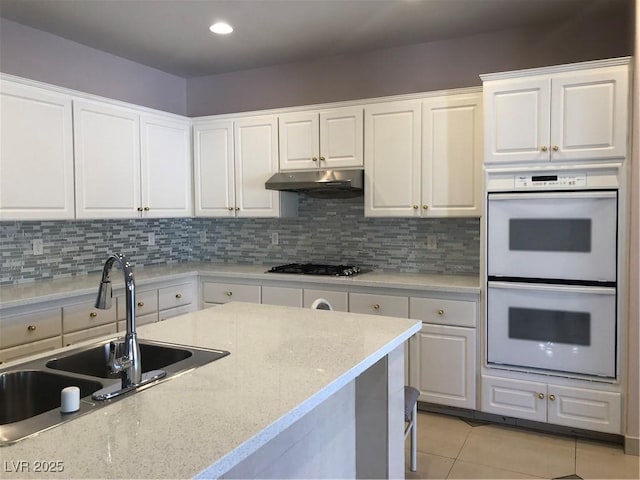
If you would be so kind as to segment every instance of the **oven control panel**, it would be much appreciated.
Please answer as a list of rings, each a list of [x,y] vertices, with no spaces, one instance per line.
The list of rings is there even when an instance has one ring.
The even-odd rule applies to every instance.
[[[574,173],[570,174],[561,174],[551,175],[547,174],[535,175],[515,175],[515,189],[532,189],[541,188],[545,189],[554,188],[584,188],[587,184],[587,179],[586,174]]]

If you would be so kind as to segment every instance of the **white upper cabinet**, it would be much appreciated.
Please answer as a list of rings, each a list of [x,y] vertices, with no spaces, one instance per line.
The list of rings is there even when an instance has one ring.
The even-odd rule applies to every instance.
[[[417,217],[480,216],[482,144],[482,97],[480,93],[432,97],[422,100],[393,102],[370,105],[365,108],[365,216],[404,216]]]
[[[279,134],[280,156],[279,166],[281,171],[296,170],[328,169],[358,167],[363,167],[363,110],[361,106],[343,107],[319,111],[283,114],[279,115]]]
[[[421,101],[399,101],[365,106],[365,216],[409,216],[420,215],[419,207],[421,196],[420,188],[421,152]]]
[[[140,142],[139,115],[134,111],[97,103],[84,101],[74,101],[74,139],[76,178],[76,218],[130,218],[139,216],[138,209],[142,209],[140,183]]]
[[[543,69],[545,74],[526,75],[521,72],[483,76],[485,119],[485,163],[534,162],[625,159],[627,151],[629,68],[627,64],[588,68],[576,64],[572,71],[571,66],[563,66],[555,73],[552,68]]]
[[[423,130],[422,143],[422,197],[421,212],[423,216],[481,216],[482,176],[482,93],[463,95],[452,95],[427,99],[423,102],[422,121]]]
[[[102,103],[85,101],[74,101],[74,140],[76,175],[76,218],[137,218],[187,216],[191,214],[190,128],[187,119],[183,122]]]
[[[195,216],[254,217],[275,217],[295,214],[297,199],[296,195],[266,190],[265,183],[269,177],[278,171],[277,116],[262,116],[198,123],[194,124]]]
[[[70,96],[5,80],[0,82],[0,220],[17,219],[34,220],[41,219],[74,219],[74,213],[72,101]]]

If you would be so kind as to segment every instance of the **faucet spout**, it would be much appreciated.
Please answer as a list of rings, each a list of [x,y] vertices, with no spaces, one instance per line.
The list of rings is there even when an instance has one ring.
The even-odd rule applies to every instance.
[[[111,308],[112,289],[110,275],[114,263],[118,264],[123,272],[125,284],[126,322],[126,333],[124,341],[124,351],[122,357],[116,358],[115,343],[111,351],[108,367],[113,368],[114,372],[119,371],[122,375],[122,389],[129,388],[140,384],[142,380],[142,372],[139,346],[136,331],[135,300],[135,284],[133,271],[125,256],[121,254],[111,254],[105,262],[95,306],[100,309],[107,309]]]

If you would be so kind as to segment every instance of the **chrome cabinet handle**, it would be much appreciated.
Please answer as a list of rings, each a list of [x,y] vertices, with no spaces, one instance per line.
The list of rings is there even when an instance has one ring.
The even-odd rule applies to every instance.
[[[99,315],[98,314],[97,312],[90,312],[89,316],[91,317],[89,318],[95,318]]]
[[[182,298],[182,294],[181,293],[177,293],[175,296],[176,299],[180,299]]]
[[[138,207],[137,210],[137,211],[142,212],[143,210],[143,208],[142,207]]]
[[[31,332],[35,331],[36,330],[36,326],[34,325],[29,325],[27,328],[28,331]]]
[[[537,395],[539,399],[544,399],[545,395],[542,393],[538,393],[538,395]]]
[[[151,209],[148,207],[144,207],[143,211],[144,209],[144,211],[148,211]]]
[[[376,304],[372,305],[372,307],[374,310],[378,310],[380,309],[380,305],[379,304]]]

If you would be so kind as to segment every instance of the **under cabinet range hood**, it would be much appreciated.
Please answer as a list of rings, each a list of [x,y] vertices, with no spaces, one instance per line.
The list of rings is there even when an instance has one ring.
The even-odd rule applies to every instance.
[[[319,198],[351,198],[363,195],[364,191],[364,170],[318,170],[316,171],[292,172],[282,172],[274,174],[265,184],[266,189],[284,191],[303,193],[309,196]]]

